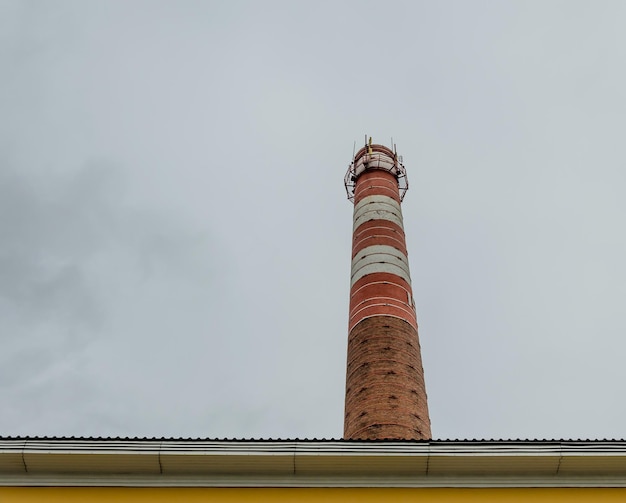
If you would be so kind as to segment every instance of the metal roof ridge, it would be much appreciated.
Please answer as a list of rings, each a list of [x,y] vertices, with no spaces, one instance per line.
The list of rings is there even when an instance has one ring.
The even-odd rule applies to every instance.
[[[0,436],[0,441],[102,441],[111,442],[115,441],[170,442],[239,442],[244,443],[249,442],[320,443],[371,444],[429,444],[490,443],[612,443],[626,443],[626,439],[518,439],[433,439],[427,440],[393,439],[364,440],[335,438],[232,438],[198,437],[163,437],[96,436],[27,436],[23,435],[7,436]]]

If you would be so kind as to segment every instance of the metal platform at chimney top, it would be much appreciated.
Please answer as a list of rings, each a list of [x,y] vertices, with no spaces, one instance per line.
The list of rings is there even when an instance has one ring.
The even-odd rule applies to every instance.
[[[395,177],[398,183],[400,199],[402,201],[408,189],[408,180],[402,157],[398,155],[394,144],[392,149],[382,145],[376,144],[372,144],[371,136],[364,146],[357,152],[353,155],[353,159],[349,166],[344,178],[344,182],[348,199],[354,201],[356,183],[360,175],[367,171],[378,170],[386,171],[392,173]]]

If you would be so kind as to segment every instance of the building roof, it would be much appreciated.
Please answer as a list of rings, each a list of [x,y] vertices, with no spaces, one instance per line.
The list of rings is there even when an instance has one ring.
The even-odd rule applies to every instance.
[[[578,486],[626,487],[626,440],[479,440],[401,441],[153,439],[125,438],[0,438],[0,485],[78,485],[143,486],[332,487],[368,486],[421,487],[565,487]]]

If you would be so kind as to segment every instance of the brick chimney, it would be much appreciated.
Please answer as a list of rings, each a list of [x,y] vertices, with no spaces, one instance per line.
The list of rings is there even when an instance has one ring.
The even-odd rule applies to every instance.
[[[348,349],[345,408],[344,439],[431,439],[431,432],[415,311],[403,225],[401,202],[408,187],[406,173],[401,159],[394,150],[384,146],[373,144],[371,138],[368,143],[356,153],[345,178],[348,197],[354,205]]]

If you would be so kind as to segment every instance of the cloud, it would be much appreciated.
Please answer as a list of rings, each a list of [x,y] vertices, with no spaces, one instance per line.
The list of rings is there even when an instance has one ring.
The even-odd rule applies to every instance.
[[[129,300],[134,298],[139,310],[144,313],[147,299],[155,295],[150,308],[167,313],[169,301],[157,292],[175,290],[174,295],[187,296],[209,280],[212,268],[210,256],[202,252],[208,248],[206,232],[192,228],[183,219],[150,208],[132,205],[123,171],[110,162],[99,161],[87,163],[77,171],[59,176],[31,176],[19,173],[5,161],[0,167],[0,292],[0,340],[4,348],[0,359],[0,394],[7,398],[4,419],[0,426],[5,433],[23,426],[11,423],[11,418],[23,420],[29,410],[58,415],[60,403],[64,402],[80,416],[82,408],[100,393],[98,379],[89,373],[88,362],[94,359],[93,344],[112,345],[132,310],[120,310],[117,304],[123,291]],[[144,344],[149,334],[137,329],[136,339]],[[132,380],[132,370],[128,369],[125,376]],[[115,353],[110,347],[104,354]]]

